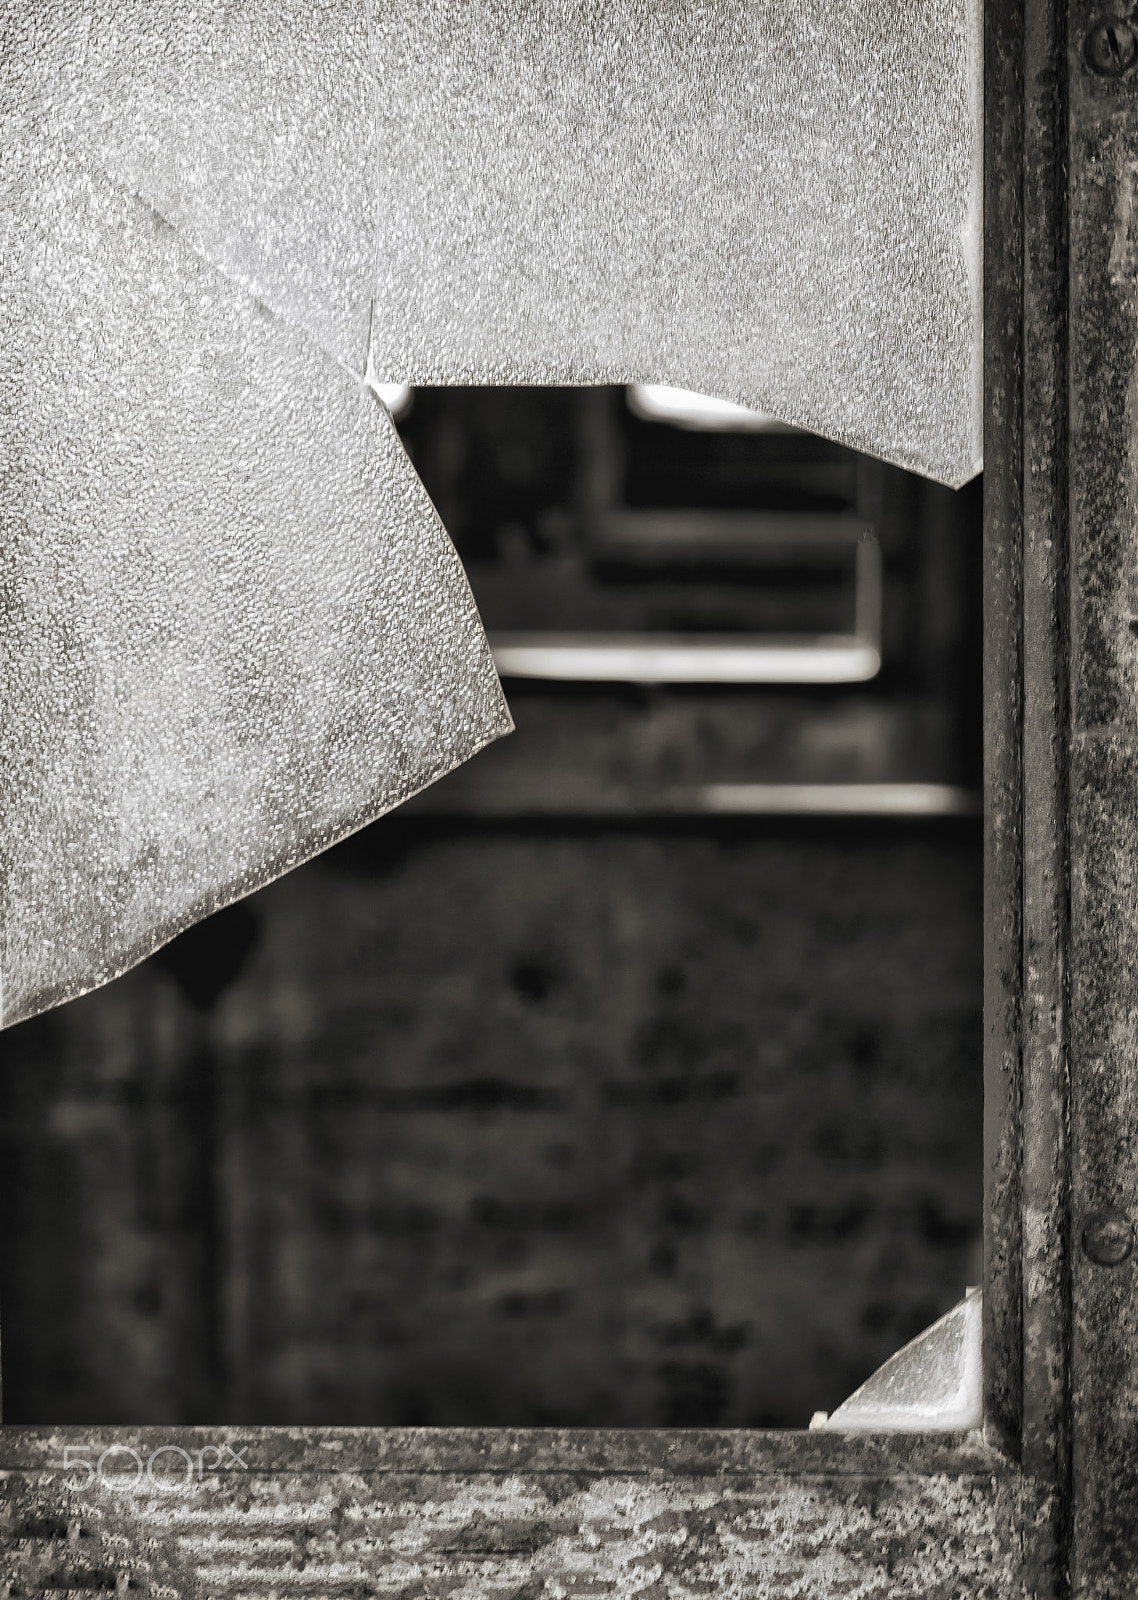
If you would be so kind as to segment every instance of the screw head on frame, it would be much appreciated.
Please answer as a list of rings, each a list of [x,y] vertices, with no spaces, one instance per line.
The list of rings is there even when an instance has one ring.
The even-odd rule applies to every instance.
[[[1116,1208],[1108,1207],[1089,1215],[1080,1236],[1084,1253],[1096,1265],[1107,1266],[1119,1265],[1129,1257],[1134,1246],[1135,1228],[1131,1220]]]
[[[1117,17],[1108,17],[1100,20],[1087,35],[1084,45],[1084,58],[1091,70],[1101,77],[1119,78],[1130,70],[1138,59],[1138,36],[1130,23]]]

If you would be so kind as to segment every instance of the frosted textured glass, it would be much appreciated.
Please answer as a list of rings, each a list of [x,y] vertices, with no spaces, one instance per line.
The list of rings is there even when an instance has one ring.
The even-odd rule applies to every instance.
[[[736,401],[956,484],[980,469],[981,34],[979,0],[836,0],[812,8],[787,0],[384,0],[373,20],[379,92],[379,280],[372,348],[377,371],[412,382],[664,383]]]
[[[363,369],[368,342],[375,377],[396,383],[662,383],[727,398],[955,484],[975,474],[981,459],[981,40],[979,0],[841,0],[805,10],[793,0],[343,0],[219,7],[202,0],[142,6],[104,0],[66,0],[9,25],[16,50],[31,51],[54,133],[151,202],[209,257],[353,366]]]
[[[464,573],[377,397],[330,357],[206,264],[156,213],[24,130],[1,158],[0,256],[20,266],[0,281],[0,684],[0,963],[4,1023],[11,1023],[115,976],[189,923],[265,882],[414,793],[511,725]]]
[[[0,769],[0,1016],[8,1022],[105,980],[185,925],[400,800],[509,724],[461,570],[369,383],[661,383],[721,396],[956,483],[978,470],[980,451],[980,70],[978,0],[840,1],[807,12],[789,0],[276,0],[235,7],[208,0],[62,0],[36,7],[0,0],[0,314],[3,730]]]

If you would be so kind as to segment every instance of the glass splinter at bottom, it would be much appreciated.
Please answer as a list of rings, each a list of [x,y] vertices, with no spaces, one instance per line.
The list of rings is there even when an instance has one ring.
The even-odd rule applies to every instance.
[[[982,1290],[969,1286],[963,1300],[885,1362],[859,1389],[831,1414],[816,1412],[810,1423],[811,1431],[859,1432],[942,1431],[970,1430],[982,1426],[981,1343],[982,1315]]]

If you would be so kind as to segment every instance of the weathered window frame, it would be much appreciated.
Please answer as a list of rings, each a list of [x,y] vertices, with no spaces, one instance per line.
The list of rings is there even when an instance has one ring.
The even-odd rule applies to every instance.
[[[1138,466],[1131,441],[1138,381],[1138,245],[1131,242],[1134,183],[1138,182],[1138,70],[1129,71],[1130,21],[1107,19],[1087,0],[989,0],[985,24],[985,563],[985,1075],[986,1095],[985,1434],[845,1438],[828,1433],[3,1428],[0,1445],[7,1525],[1,1574],[13,1593],[114,1586],[163,1594],[499,1593],[515,1597],[600,1590],[689,1596],[717,1589],[762,1596],[1117,1595],[1138,1584],[1138,1350],[1129,1214],[1138,1181],[1128,1073],[1138,1034],[1138,929],[1129,849],[1138,831],[1136,581],[1130,552],[1138,522]],[[133,1479],[160,1449],[172,1480],[190,1464],[184,1491]],[[109,1452],[102,1475],[62,1464],[96,1442]]]

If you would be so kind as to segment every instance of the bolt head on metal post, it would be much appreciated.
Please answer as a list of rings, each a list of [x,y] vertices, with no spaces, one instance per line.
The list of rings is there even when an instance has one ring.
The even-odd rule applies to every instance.
[[[1084,1254],[1098,1266],[1118,1266],[1130,1256],[1134,1244],[1135,1230],[1133,1222],[1121,1212],[1109,1207],[1091,1214],[1086,1220],[1081,1237]]]
[[[1102,77],[1119,78],[1129,71],[1138,59],[1138,34],[1129,22],[1117,17],[1100,19],[1087,35],[1084,45],[1084,59],[1092,71]]]

